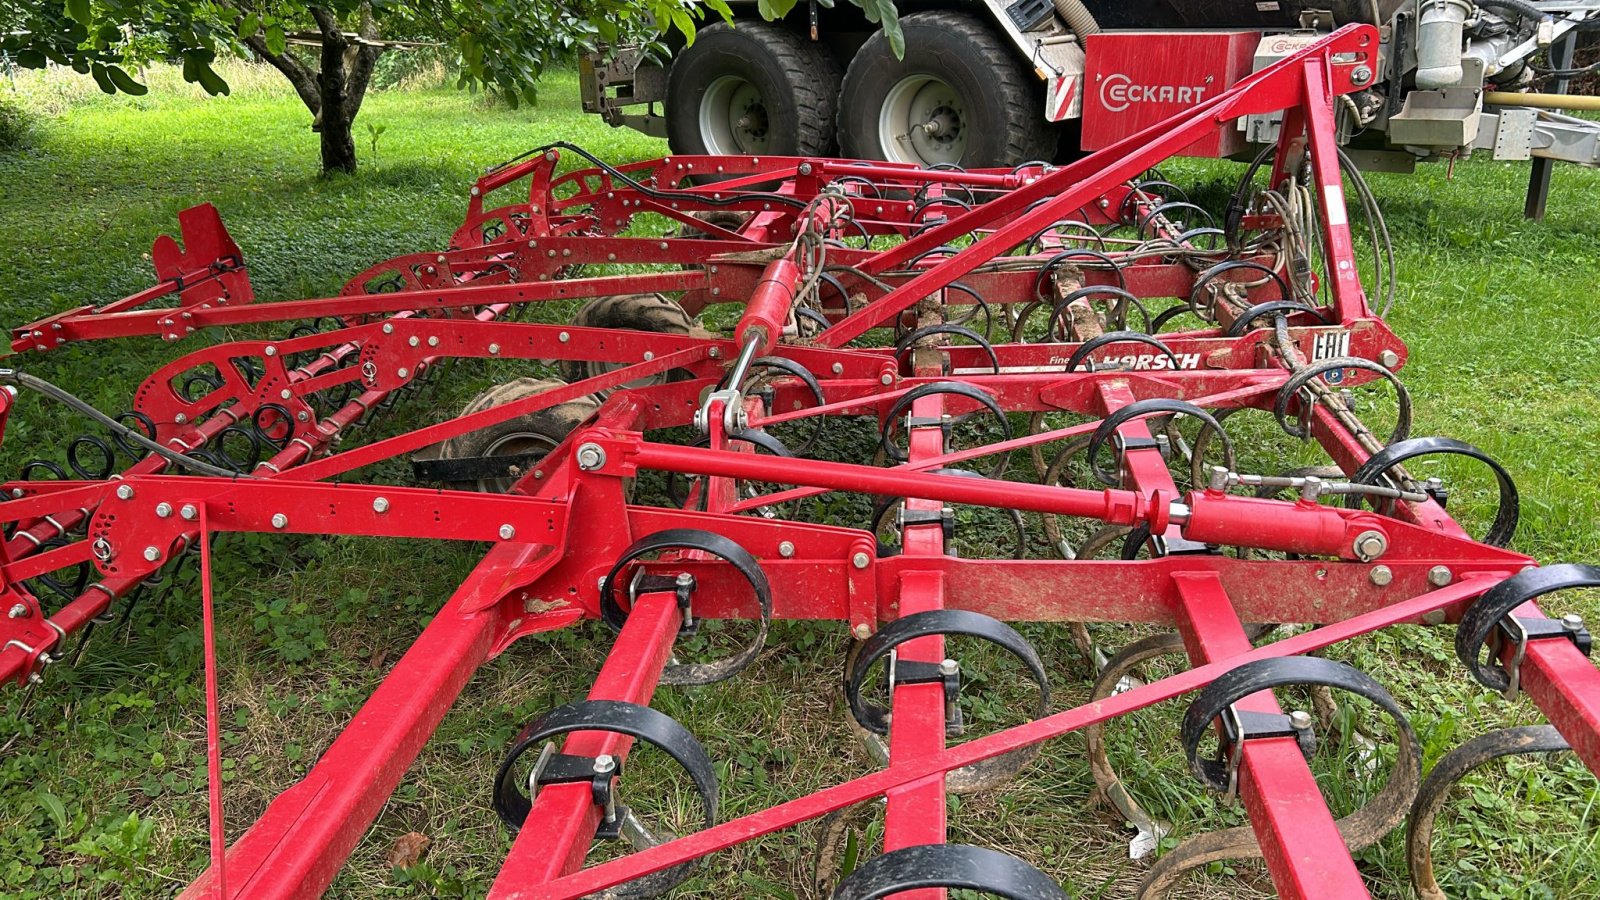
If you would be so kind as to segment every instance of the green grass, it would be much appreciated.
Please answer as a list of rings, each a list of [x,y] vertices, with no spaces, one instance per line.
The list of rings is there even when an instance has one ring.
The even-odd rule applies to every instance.
[[[305,110],[268,79],[224,101],[159,89],[141,100],[38,94],[30,102],[53,106],[27,150],[0,157],[0,323],[13,324],[59,309],[116,298],[149,285],[148,243],[193,202],[215,202],[247,257],[261,298],[326,295],[376,259],[442,245],[462,215],[468,183],[487,166],[553,139],[573,140],[616,162],[661,154],[664,144],[580,114],[571,73],[547,78],[540,107],[513,112],[447,89],[371,95],[360,121],[387,126],[374,157],[358,122],[364,166],[358,176],[320,179]],[[1600,362],[1600,174],[1561,168],[1548,222],[1519,220],[1525,165],[1469,162],[1447,183],[1442,167],[1372,179],[1398,241],[1401,293],[1391,324],[1412,349],[1404,376],[1417,403],[1415,432],[1467,439],[1506,463],[1522,487],[1523,519],[1515,547],[1545,560],[1600,560],[1600,389],[1594,378]],[[205,865],[205,774],[197,595],[192,568],[135,604],[126,623],[100,628],[78,666],[55,665],[29,702],[8,690],[0,719],[0,785],[0,896],[167,896]],[[230,837],[305,772],[482,552],[480,548],[431,543],[232,535],[219,539],[217,582]],[[521,642],[475,677],[334,884],[335,897],[482,894],[509,843],[488,805],[491,776],[508,741],[524,721],[585,691],[608,635],[597,626]],[[751,811],[866,770],[833,691],[847,641],[839,627],[780,624],[762,661],[734,682],[694,691],[664,690],[656,705],[691,726],[720,765],[725,817]],[[1454,897],[1591,897],[1600,892],[1592,777],[1575,763],[1516,762],[1481,781],[1441,823],[1439,874]],[[1126,861],[1127,830],[1093,799],[1081,735],[1054,742],[1039,761],[1001,792],[951,801],[952,838],[1008,848],[1035,861],[1085,897],[1128,897],[1144,867]],[[1450,652],[1448,630],[1399,629],[1339,648],[1336,655],[1378,675],[1409,709],[1431,761],[1468,736],[1538,716],[1525,701],[1507,705],[1471,685]],[[1109,727],[1112,759],[1146,807],[1187,835],[1243,821],[1197,788],[1177,752],[1177,705],[1167,704]],[[73,347],[20,363],[112,410],[123,408],[139,379],[184,349],[138,340]],[[807,878],[816,830],[812,826],[714,856],[684,891],[684,896],[778,896]],[[35,454],[57,459],[81,424],[26,400],[7,428],[0,469],[9,474]],[[1083,701],[1089,672],[1061,627],[1026,626],[1049,664],[1059,707]],[[393,431],[450,415],[492,376],[474,363],[384,425]],[[1270,896],[1261,866],[1247,861],[1189,880],[1182,896]],[[1409,897],[1397,835],[1358,856],[1380,897]],[[1025,695],[996,667],[971,715],[987,728],[1009,725]],[[1336,805],[1347,808],[1368,786],[1342,760],[1321,759],[1317,770]],[[423,865],[396,873],[382,859],[395,837],[413,830],[433,838]],[[1303,454],[1290,438],[1250,424],[1251,459],[1265,467]],[[1176,162],[1166,170],[1184,185],[1233,175],[1228,164]],[[862,525],[868,503],[832,497],[820,508],[832,520]],[[851,456],[871,438],[842,428],[827,452]],[[1486,512],[1482,491],[1464,490],[1457,506],[1469,523]],[[1112,649],[1144,631],[1100,625],[1096,637]],[[1553,608],[1600,615],[1593,598]],[[403,466],[374,470],[375,479],[404,480]],[[559,321],[571,310],[554,304],[535,317]]]

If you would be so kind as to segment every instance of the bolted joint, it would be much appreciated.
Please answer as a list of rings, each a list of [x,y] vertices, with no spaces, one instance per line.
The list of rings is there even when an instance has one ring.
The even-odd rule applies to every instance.
[[[498,532],[499,537],[504,540],[510,540],[514,538],[516,534],[516,530],[510,523],[500,525]]]
[[[852,558],[852,565],[857,569],[866,569],[870,563],[870,559],[867,553],[863,552],[856,552]]]
[[[1385,565],[1379,565],[1373,567],[1369,574],[1369,578],[1372,584],[1379,587],[1383,587],[1389,585],[1393,580],[1393,574],[1391,569]]]
[[[590,471],[600,468],[605,465],[607,458],[603,448],[593,442],[583,444],[578,448],[576,457],[579,468],[585,471]]]
[[[126,501],[132,499],[135,495],[134,489],[131,485],[123,484],[118,486],[115,493],[118,499]]]
[[[275,513],[271,518],[271,524],[274,529],[281,530],[287,527],[288,523],[288,517],[282,513]]]
[[[22,603],[16,603],[8,610],[8,617],[14,619],[27,618],[31,613],[29,607]]]
[[[1429,569],[1427,576],[1427,580],[1429,584],[1435,587],[1442,587],[1447,586],[1453,581],[1453,573],[1448,567],[1441,565],[1437,565]]]
[[[1382,556],[1387,550],[1387,539],[1381,532],[1374,530],[1368,530],[1360,533],[1355,539],[1352,545],[1352,549],[1356,557],[1363,562],[1369,562]]]
[[[161,551],[156,546],[147,546],[143,552],[143,556],[146,561],[153,562],[160,560],[161,556]]]
[[[173,508],[170,503],[164,502],[159,502],[155,508],[155,513],[158,518],[169,518],[173,512]]]
[[[390,503],[385,497],[378,497],[373,500],[372,507],[375,513],[382,514],[387,512],[390,507]]]
[[[193,504],[185,504],[179,509],[179,514],[182,519],[190,521],[197,519],[198,515],[198,508]]]

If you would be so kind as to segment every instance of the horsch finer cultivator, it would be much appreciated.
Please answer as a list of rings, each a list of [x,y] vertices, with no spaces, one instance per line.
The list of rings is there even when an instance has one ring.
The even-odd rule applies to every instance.
[[[24,389],[94,417],[107,434],[74,440],[64,467],[41,459],[6,486],[1,676],[35,690],[68,642],[164,566],[197,549],[203,571],[212,862],[185,896],[302,897],[325,890],[475,669],[519,638],[602,617],[617,635],[587,697],[552,709],[525,728],[500,767],[493,807],[517,835],[491,892],[506,897],[652,896],[669,890],[714,851],[884,798],[882,852],[829,887],[836,897],[937,896],[956,887],[1031,899],[1066,895],[1058,884],[1012,854],[946,842],[947,793],[997,784],[1049,739],[1087,729],[1096,779],[1131,822],[1148,820],[1111,773],[1098,736],[1128,713],[1189,694],[1181,738],[1194,776],[1243,802],[1252,825],[1184,840],[1151,867],[1139,892],[1157,896],[1184,871],[1219,858],[1261,857],[1282,897],[1366,897],[1352,853],[1411,818],[1409,857],[1418,894],[1436,896],[1427,838],[1451,780],[1494,755],[1568,749],[1600,771],[1600,681],[1580,619],[1547,617],[1537,597],[1600,583],[1600,568],[1544,566],[1506,548],[1517,521],[1516,489],[1501,466],[1461,440],[1409,436],[1409,397],[1394,374],[1406,355],[1357,275],[1344,183],[1380,249],[1372,281],[1393,286],[1376,205],[1334,141],[1333,105],[1371,75],[1377,31],[1352,25],[1184,113],[1071,165],[974,172],[835,159],[672,157],[613,168],[569,146],[544,147],[481,178],[449,250],[396,257],[361,274],[336,298],[256,303],[239,253],[208,206],[183,214],[184,245],[156,243],[160,286],[109,305],[69,310],[14,332],[19,359],[77,341],[153,334],[176,343],[209,326],[296,322],[287,338],[227,342],[181,356],[142,383],[131,412],[109,417],[48,381],[7,369],[0,421]],[[492,548],[316,764],[229,847],[225,841],[208,535],[229,530],[490,541]],[[719,821],[716,770],[693,730],[649,706],[658,686],[709,684],[757,663],[773,619],[840,621],[859,641],[845,667],[844,698],[864,737],[891,761],[879,770],[729,821]],[[1316,652],[1391,625],[1458,623],[1457,651],[1471,676],[1493,691],[1527,693],[1555,727],[1494,734],[1452,753],[1423,783],[1418,742],[1399,705],[1372,676]],[[1305,754],[1326,722],[1280,707],[1272,689],[1325,691],[1393,717],[1393,767],[1367,805],[1338,820],[1323,802]],[[503,382],[452,420],[362,444],[349,435],[451,359],[558,360],[565,379]],[[1149,170],[1242,116],[1280,110],[1285,123],[1216,220]],[[1092,703],[1056,711],[1045,660],[1007,621],[1149,623],[1171,629],[1104,660]],[[1026,723],[949,745],[962,726],[964,665],[945,646],[974,639],[1015,660],[1038,688]],[[622,799],[640,742],[683,769],[693,832],[652,835]],[[1326,450],[1327,466],[1270,476],[1241,473],[1225,426],[1263,413]],[[1405,469],[1440,453],[1478,460],[1495,475],[1501,503],[1487,535],[1470,535],[1446,513],[1447,486]],[[956,505],[1046,522],[1054,559],[997,541],[957,555]],[[871,417],[882,426],[874,465],[807,458],[823,428]],[[805,522],[802,501],[832,491],[877,497],[871,530]],[[356,482],[360,468],[407,456],[440,489]],[[511,321],[534,302],[590,299],[571,327]],[[1353,390],[1392,397],[1395,427],[1376,434],[1354,416]],[[703,661],[684,661],[682,636],[721,626],[739,639]],[[690,317],[720,303],[743,304],[729,338],[691,330]],[[1159,653],[1186,654],[1193,668],[1141,681],[1124,676]],[[631,502],[648,471],[669,473],[674,503]],[[592,843],[630,841],[633,851],[584,867]],[[528,199],[493,208],[490,192],[526,182]],[[699,435],[674,445],[644,435],[680,425]],[[1266,643],[1264,623],[1317,623]],[[557,175],[557,161],[574,152],[595,166]]]

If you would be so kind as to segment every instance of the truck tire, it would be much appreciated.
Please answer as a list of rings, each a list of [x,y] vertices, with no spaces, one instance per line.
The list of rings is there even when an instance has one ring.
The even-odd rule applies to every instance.
[[[674,154],[831,156],[835,149],[835,112],[841,77],[839,67],[824,48],[780,27],[758,21],[740,20],[736,26],[721,22],[701,30],[693,43],[677,56],[670,69],[664,108],[669,144]]]
[[[906,41],[904,59],[896,59],[881,29],[867,40],[848,66],[839,103],[839,138],[844,156],[924,165],[953,164],[966,168],[1010,167],[1032,160],[1054,158],[1057,130],[1044,118],[1041,86],[1001,36],[978,18],[954,11],[914,13],[901,19]],[[912,133],[913,125],[932,125],[933,129]]]

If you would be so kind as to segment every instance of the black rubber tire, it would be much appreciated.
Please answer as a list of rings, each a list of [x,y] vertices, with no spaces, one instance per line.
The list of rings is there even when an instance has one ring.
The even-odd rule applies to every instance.
[[[736,25],[720,22],[700,30],[694,42],[675,57],[669,73],[664,109],[670,149],[679,155],[712,153],[699,127],[699,111],[706,92],[718,78],[731,75],[744,79],[760,91],[768,116],[769,138],[765,152],[775,155],[830,156],[835,153],[836,106],[841,80],[840,68],[825,48],[781,27],[756,20],[740,19]]]
[[[581,398],[446,440],[440,448],[440,458],[465,458],[509,454],[553,447],[562,441],[598,409],[600,403],[592,397]],[[480,394],[467,404],[460,415],[471,414],[566,386],[563,381],[522,377],[495,386]],[[510,487],[510,479],[482,479],[474,483],[460,483],[452,487],[504,494]]]
[[[962,126],[968,130],[968,143],[958,164],[964,168],[1012,167],[1031,160],[1055,158],[1059,131],[1044,118],[1043,87],[999,34],[975,16],[950,11],[934,11],[905,16],[901,21],[905,37],[905,58],[896,60],[881,30],[871,36],[852,59],[843,82],[839,104],[838,134],[843,157],[879,160],[891,159],[878,141],[878,117],[891,89],[909,75],[929,75],[940,79],[960,93],[970,114]]]
[[[692,320],[678,303],[663,295],[651,293],[615,295],[592,299],[579,310],[572,322],[574,326],[642,331],[686,336],[691,332]],[[593,377],[621,366],[614,364],[576,360],[561,360],[558,365],[563,379],[570,383]],[[692,373],[679,369],[645,380],[636,386],[688,379]]]

